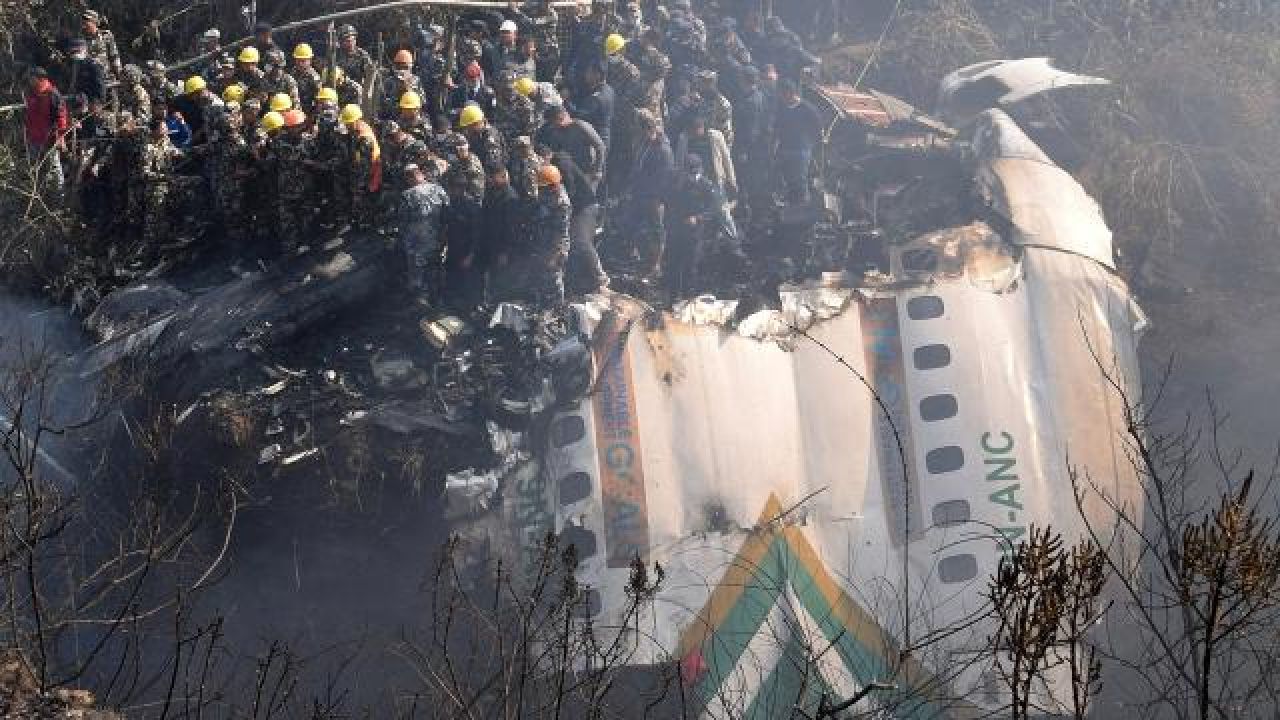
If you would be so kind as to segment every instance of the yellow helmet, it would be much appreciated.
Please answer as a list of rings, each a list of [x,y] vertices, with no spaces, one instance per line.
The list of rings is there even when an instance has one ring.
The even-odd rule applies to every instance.
[[[227,86],[222,93],[222,99],[226,102],[241,102],[244,98],[246,89],[244,85],[239,83],[234,83]]]
[[[607,55],[614,55],[626,46],[626,40],[620,34],[614,33],[609,35],[605,38],[604,47]]]
[[[531,78],[525,76],[521,76],[514,81],[513,85],[513,89],[519,94],[526,97],[530,96],[534,91],[536,84]]]
[[[236,60],[241,63],[259,63],[259,53],[257,48],[252,46],[247,46],[240,51]]]
[[[325,79],[331,81],[331,85],[335,87],[341,84],[345,77],[345,73],[341,67],[332,67],[325,73]]]
[[[308,59],[312,59],[314,56],[313,50],[308,43],[298,43],[295,47],[292,53],[292,57],[299,60]]]
[[[460,128],[465,128],[476,124],[484,120],[484,114],[481,108],[477,105],[472,104],[464,107],[460,114],[458,124]]]
[[[337,103],[338,99],[338,95],[334,89],[329,87],[322,87],[318,92],[315,99],[318,102],[330,102]]]
[[[283,93],[277,93],[271,96],[269,103],[269,107],[270,111],[283,112],[290,109],[293,104],[290,95]]]
[[[192,94],[204,90],[207,86],[206,82],[203,77],[196,75],[188,78],[184,84],[184,94]]]
[[[264,115],[260,121],[260,127],[266,132],[271,133],[276,131],[283,127],[285,123],[282,114],[276,111],[270,111]]]
[[[361,108],[355,104],[347,104],[341,111],[339,119],[344,125],[351,125],[362,119],[363,115]]]
[[[422,101],[420,96],[417,92],[409,91],[401,95],[399,102],[399,109],[407,109],[416,110],[422,108]]]

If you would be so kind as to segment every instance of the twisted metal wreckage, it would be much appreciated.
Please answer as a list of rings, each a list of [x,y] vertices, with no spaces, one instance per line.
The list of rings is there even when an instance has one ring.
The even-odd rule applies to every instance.
[[[872,693],[902,716],[970,716],[999,705],[1000,697],[985,646],[991,628],[973,621],[999,558],[1034,525],[1053,525],[1069,540],[1082,536],[1066,457],[1097,483],[1082,501],[1095,526],[1105,526],[1111,508],[1138,502],[1140,487],[1120,443],[1125,413],[1117,389],[1137,395],[1136,342],[1146,321],[1115,269],[1110,233],[1094,200],[1002,109],[1049,88],[1106,82],[1057,70],[1041,58],[973,65],[944,79],[937,120],[887,95],[835,85],[814,89],[832,121],[825,162],[827,253],[846,268],[856,255],[879,269],[850,284],[834,273],[817,282],[780,288],[778,305],[757,310],[705,295],[660,311],[622,294],[595,295],[547,318],[500,304],[486,328],[449,316],[427,316],[413,342],[430,341],[436,361],[427,368],[411,354],[373,351],[363,372],[285,368],[278,353],[328,329],[321,322],[377,292],[385,273],[380,245],[333,242],[270,272],[256,272],[195,296],[152,282],[110,296],[91,323],[104,341],[80,360],[86,376],[138,357],[169,370],[168,392],[186,406],[180,424],[218,387],[259,384],[249,400],[270,407],[262,464],[298,464],[324,450],[315,430],[289,432],[291,387],[329,387],[343,399],[325,406],[335,426],[378,425],[397,433],[467,436],[490,444],[492,463],[450,473],[444,495],[455,528],[513,557],[550,531],[577,547],[595,633],[629,633],[629,665],[677,662],[706,716],[774,717],[797,701],[799,657],[816,657],[814,690],[848,698],[875,681],[896,687]],[[667,578],[635,628],[621,628],[630,565],[636,557],[663,565]],[[839,216],[853,205],[873,211],[875,228],[851,229]],[[1070,698],[1053,678],[1039,688],[1046,708]],[[927,652],[899,652],[933,633]],[[831,652],[798,655],[808,643]]]

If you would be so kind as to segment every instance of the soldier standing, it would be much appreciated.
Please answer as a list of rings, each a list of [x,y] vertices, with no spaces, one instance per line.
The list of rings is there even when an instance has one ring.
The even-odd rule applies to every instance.
[[[358,36],[355,28],[348,24],[340,27],[338,31],[339,45],[335,57],[336,67],[342,70],[344,75],[355,82],[360,83],[361,87],[371,79],[375,68],[375,63],[367,51],[358,46]],[[342,88],[335,85],[341,95]]]
[[[314,101],[322,86],[320,75],[312,65],[314,53],[310,45],[306,43],[298,43],[292,51],[293,64],[289,71],[296,84],[298,96],[302,103],[300,107],[309,112],[315,112]]]
[[[163,118],[153,118],[149,126],[150,136],[140,155],[140,177],[143,184],[145,195],[143,214],[143,238],[148,248],[154,248],[170,235],[169,210],[169,200],[171,185],[171,176],[175,160],[181,156],[181,152],[171,144],[166,123]]]
[[[229,240],[233,242],[244,242],[248,237],[245,207],[245,182],[251,157],[248,145],[242,133],[242,117],[238,102],[228,102],[225,108],[226,112],[219,120],[216,135],[210,146],[210,166],[212,191],[219,220]]]
[[[122,81],[118,97],[120,109],[129,112],[135,120],[145,126],[150,118],[151,102],[150,96],[144,85],[142,71],[137,65],[129,64],[124,67],[121,76]]]
[[[122,71],[122,67],[118,49],[115,39],[111,31],[100,28],[101,17],[98,12],[91,10],[86,10],[82,13],[81,20],[82,37],[86,43],[89,57],[93,58],[102,64],[106,72],[108,81],[113,81],[119,77]]]
[[[449,198],[446,192],[434,179],[434,173],[412,163],[402,168],[403,182],[407,187],[401,194],[399,212],[400,238],[406,256],[407,284],[411,292],[439,294],[438,282],[428,282],[428,276],[442,263],[443,249],[440,240],[440,232],[444,214],[449,205]]]
[[[532,252],[529,258],[530,265],[527,277],[535,301],[549,305],[558,305],[564,302],[564,272],[570,246],[570,230],[571,204],[562,184],[561,173],[555,165],[545,164],[539,172],[539,192],[531,223]]]
[[[352,221],[357,227],[368,228],[372,226],[377,207],[377,195],[382,185],[382,164],[380,147],[372,127],[363,118],[363,114],[358,105],[350,104],[341,109],[340,120],[347,129],[351,176],[350,192]]]
[[[309,217],[305,197],[308,162],[311,158],[310,138],[305,134],[306,116],[301,110],[294,108],[283,113],[284,130],[276,135],[268,145],[274,164],[277,184],[275,196],[277,204],[276,214],[277,234],[283,254],[288,255],[296,251],[305,235]]]
[[[476,105],[467,105],[459,115],[459,129],[466,138],[473,153],[478,156],[481,163],[486,172],[492,172],[500,168],[505,168],[507,159],[506,147],[501,135],[487,121],[481,108]]]
[[[272,94],[282,93],[288,95],[294,108],[302,108],[300,88],[295,78],[286,71],[284,52],[275,47],[266,54],[267,68],[264,74],[264,88],[267,93]]]
[[[532,136],[539,126],[539,116],[535,104],[528,98],[516,91],[514,85],[516,79],[508,75],[500,79],[495,89],[497,100],[494,116],[494,124],[502,134],[505,140],[509,142],[520,136]]]

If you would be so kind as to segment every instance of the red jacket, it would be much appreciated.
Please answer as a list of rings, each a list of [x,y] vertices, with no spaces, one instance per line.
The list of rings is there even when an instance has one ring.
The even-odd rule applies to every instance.
[[[61,94],[49,79],[41,79],[35,89],[27,94],[25,100],[25,123],[26,139],[29,144],[41,147],[49,146],[68,129],[68,121],[66,107]]]

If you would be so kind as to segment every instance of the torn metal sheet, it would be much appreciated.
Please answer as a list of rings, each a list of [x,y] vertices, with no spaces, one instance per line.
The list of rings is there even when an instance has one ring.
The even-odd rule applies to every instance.
[[[992,211],[1012,225],[1011,242],[1017,245],[1042,247],[1080,255],[1115,270],[1111,232],[1097,203],[1071,175],[1054,164],[1007,114],[999,110],[991,110],[982,114],[974,128],[973,147],[979,161],[975,180],[980,196]]]
[[[700,297],[641,324],[610,306],[590,328],[598,375],[590,395],[551,419],[542,475],[503,486],[512,547],[553,529],[580,547],[580,577],[595,595],[594,630],[610,640],[628,608],[627,583],[634,558],[661,564],[667,577],[631,646],[636,664],[679,662],[690,696],[705,702],[703,717],[735,717],[782,695],[788,647],[813,642],[832,649],[816,669],[828,687],[854,689],[890,676],[904,692],[917,692],[916,716],[973,718],[1001,706],[984,650],[993,628],[980,621],[988,581],[1004,554],[1034,526],[1054,526],[1070,543],[1086,534],[1074,508],[1073,471],[1101,482],[1082,502],[1095,527],[1108,527],[1117,506],[1141,503],[1141,487],[1122,445],[1126,416],[1113,384],[1135,397],[1139,386],[1136,344],[1145,320],[1112,267],[1111,237],[1095,204],[1071,177],[1054,166],[1001,111],[993,111],[977,127],[975,180],[988,191],[996,217],[943,229],[890,248],[891,278],[862,289],[820,286],[782,289],[781,306],[735,321],[734,301]],[[949,627],[924,655],[900,664],[903,643]],[[1053,676],[1035,694],[1048,707],[1062,680]],[[744,707],[718,706],[729,689]]]
[[[936,110],[941,117],[954,124],[965,124],[987,109],[1010,105],[1042,93],[1060,88],[1111,84],[1107,79],[1064,71],[1053,66],[1051,57],[1034,57],[982,62],[956,70],[944,77],[940,84]]]

